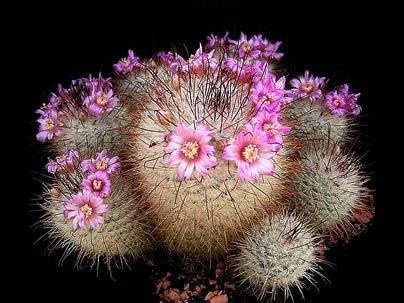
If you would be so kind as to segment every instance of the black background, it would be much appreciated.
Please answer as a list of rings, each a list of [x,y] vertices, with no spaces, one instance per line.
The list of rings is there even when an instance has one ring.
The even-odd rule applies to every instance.
[[[105,298],[108,294],[118,298],[126,296],[133,302],[148,302],[151,289],[142,266],[136,266],[132,272],[116,273],[117,282],[112,281],[105,271],[97,278],[94,272],[75,270],[69,261],[63,267],[58,267],[58,254],[47,256],[44,243],[33,244],[41,231],[34,231],[31,226],[38,218],[32,199],[42,191],[39,180],[47,157],[43,147],[35,141],[36,125],[34,111],[60,83],[68,85],[71,79],[101,72],[106,76],[111,75],[112,64],[127,54],[127,49],[132,48],[139,57],[148,57],[160,50],[177,50],[181,53],[194,52],[200,40],[203,44],[207,35],[213,33],[221,35],[228,31],[236,39],[242,31],[248,34],[261,33],[272,41],[283,40],[282,50],[286,53],[283,62],[290,75],[297,75],[308,69],[317,75],[329,77],[334,84],[350,83],[354,90],[362,92],[360,101],[363,108],[363,116],[360,121],[362,149],[369,152],[364,160],[372,177],[370,185],[376,192],[376,215],[367,232],[346,246],[335,249],[329,253],[329,260],[335,264],[334,268],[326,272],[331,284],[320,283],[320,292],[308,294],[307,302],[375,302],[377,297],[389,292],[380,285],[385,278],[379,271],[382,257],[378,240],[384,225],[384,179],[376,177],[383,173],[376,165],[377,153],[377,141],[380,119],[380,85],[375,84],[375,75],[380,75],[381,58],[390,56],[383,48],[387,35],[374,16],[375,11],[368,11],[363,8],[341,3],[329,7],[309,2],[298,7],[291,3],[282,8],[275,7],[272,2],[263,3],[250,1],[239,3],[232,1],[195,1],[182,4],[169,3],[134,3],[130,6],[123,4],[114,6],[99,3],[89,7],[70,2],[62,5],[24,6],[19,19],[19,30],[11,36],[11,43],[17,46],[11,59],[19,75],[14,77],[17,92],[21,98],[19,122],[22,131],[24,157],[18,163],[27,173],[23,175],[23,190],[19,187],[14,190],[23,195],[18,201],[18,217],[23,219],[11,236],[13,243],[10,253],[16,257],[9,280],[20,288],[16,295],[29,295],[32,299],[85,298]],[[28,78],[23,86],[17,82]],[[376,14],[383,15],[382,9],[378,9]]]

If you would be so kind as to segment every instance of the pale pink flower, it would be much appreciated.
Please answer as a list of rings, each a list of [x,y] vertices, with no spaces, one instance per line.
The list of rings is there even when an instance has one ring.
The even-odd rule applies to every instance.
[[[75,231],[78,227],[85,230],[89,229],[90,227],[93,229],[99,229],[104,222],[104,218],[100,215],[108,211],[109,207],[104,203],[103,199],[95,195],[89,191],[85,190],[72,196],[72,199],[64,204],[64,214],[67,219],[73,219],[73,227]]]
[[[212,139],[211,132],[206,126],[200,124],[195,127],[181,123],[173,130],[173,131],[168,138],[168,144],[165,150],[167,153],[171,153],[167,163],[168,167],[177,167],[177,178],[180,180],[189,180],[191,177],[194,169],[194,167],[200,176],[205,176],[208,174],[208,170],[216,165],[217,161],[213,154],[215,148],[208,143]]]
[[[252,132],[243,131],[238,134],[236,138],[230,141],[229,145],[226,146],[223,153],[223,159],[236,162],[238,169],[238,175],[241,181],[250,181],[257,182],[260,175],[273,175],[275,168],[274,162],[272,159],[276,152],[276,144],[270,144],[267,139],[267,135],[263,132],[258,131]]]

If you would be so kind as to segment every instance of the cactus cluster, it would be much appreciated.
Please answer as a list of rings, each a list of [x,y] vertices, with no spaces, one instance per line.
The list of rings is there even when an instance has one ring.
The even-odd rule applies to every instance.
[[[44,184],[42,224],[53,248],[62,249],[62,260],[71,254],[77,254],[77,264],[87,260],[94,266],[104,261],[110,269],[113,264],[122,265],[159,247],[205,263],[224,258],[232,265],[233,274],[245,289],[260,299],[273,298],[280,292],[288,299],[296,289],[302,293],[306,281],[314,284],[324,262],[323,249],[341,239],[347,240],[369,221],[373,215],[366,175],[358,158],[348,147],[354,136],[355,117],[362,111],[357,101],[360,94],[353,94],[347,84],[328,90],[326,78],[313,76],[307,70],[302,76],[288,81],[278,65],[283,55],[279,50],[280,42],[272,43],[260,35],[233,40],[227,34],[222,37],[210,35],[207,43],[187,59],[173,52],[159,52],[150,59],[142,60],[130,50],[127,56],[114,65],[114,77],[106,79],[101,76],[75,79],[67,89],[61,86],[37,112],[40,116],[37,139],[42,142],[48,141],[52,157],[46,167],[51,176]]]

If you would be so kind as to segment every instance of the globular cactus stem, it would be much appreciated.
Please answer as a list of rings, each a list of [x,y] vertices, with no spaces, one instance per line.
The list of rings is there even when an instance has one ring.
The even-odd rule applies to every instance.
[[[322,257],[322,249],[320,241],[318,237],[312,230],[312,226],[305,219],[294,214],[289,214],[285,212],[266,219],[258,225],[254,226],[251,230],[247,231],[244,238],[236,244],[237,252],[231,258],[231,263],[234,268],[235,276],[248,291],[254,294],[261,300],[269,297],[273,300],[281,293],[285,300],[292,296],[292,292],[295,287],[303,296],[302,290],[306,282],[314,284],[314,275],[322,276],[320,269],[320,263],[323,262]]]

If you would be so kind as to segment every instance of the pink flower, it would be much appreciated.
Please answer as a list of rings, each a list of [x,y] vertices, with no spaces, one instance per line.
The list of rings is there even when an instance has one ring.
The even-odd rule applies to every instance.
[[[67,219],[73,219],[73,227],[75,231],[78,227],[86,230],[90,228],[97,229],[104,223],[104,218],[100,215],[108,211],[109,207],[104,203],[102,198],[95,196],[91,191],[84,190],[83,192],[79,192],[71,197],[73,198],[64,204],[64,214]]]
[[[65,155],[56,157],[55,161],[49,158],[49,162],[45,166],[48,172],[54,174],[59,171],[70,171],[74,169],[77,165],[79,160],[79,154],[77,150],[68,150],[66,154]]]
[[[106,112],[111,112],[118,104],[119,100],[113,93],[112,89],[109,89],[106,93],[105,91],[94,88],[90,95],[83,100],[83,104],[86,105],[90,113],[96,116],[100,116]]]
[[[262,109],[278,111],[280,106],[283,101],[283,98],[285,94],[284,85],[285,87],[285,77],[281,77],[278,81],[273,74],[268,73],[261,79],[255,81],[250,92],[250,100],[254,102],[258,110]]]
[[[212,34],[207,37],[208,42],[207,43],[205,46],[206,49],[211,50],[218,47],[223,47],[227,45],[229,43],[228,32],[222,37],[219,37],[215,35]]]
[[[308,72],[310,71],[305,71],[304,75],[297,78],[291,80],[290,83],[294,89],[291,90],[291,94],[292,94],[294,98],[308,98],[313,101],[320,99],[322,96],[322,92],[321,90],[325,83],[325,77],[315,77]]]
[[[261,78],[267,66],[267,63],[259,60],[256,60],[252,62],[247,62],[243,60],[239,60],[234,58],[227,58],[224,63],[224,67],[228,70],[232,72],[237,79],[242,82],[244,81],[248,82],[255,78],[256,79]]]
[[[287,126],[282,125],[279,121],[280,115],[278,112],[269,112],[264,110],[259,112],[252,120],[254,127],[255,131],[260,132],[258,131],[264,132],[267,136],[268,142],[274,145],[275,151],[279,151],[282,147],[283,142],[283,138],[282,136],[286,135],[290,132],[291,128]]]
[[[98,171],[96,172],[91,174],[86,178],[82,181],[82,184],[83,188],[90,191],[97,196],[99,196],[103,198],[109,196],[111,193],[111,182],[107,173],[102,171]]]
[[[170,72],[175,73],[179,72],[182,68],[183,66],[187,65],[187,64],[186,60],[176,53],[166,52],[159,52],[157,55],[157,60],[166,66],[167,66],[170,71]]]
[[[349,87],[346,83],[337,90],[332,91],[326,94],[326,106],[330,109],[332,113],[338,116],[357,115],[360,113],[361,109],[360,105],[357,104],[358,96],[359,98],[360,93],[356,94],[349,93]]]
[[[88,171],[92,173],[94,173],[98,171],[103,171],[107,173],[107,174],[111,174],[113,173],[118,169],[120,165],[118,156],[110,157],[107,156],[107,152],[108,151],[104,150],[102,152],[98,153],[97,152],[96,158],[88,159],[82,161],[81,166],[83,172],[87,172]]]
[[[39,122],[39,130],[37,135],[36,136],[37,140],[41,142],[45,142],[47,140],[51,140],[55,136],[60,136],[62,132],[63,123],[59,120],[59,113],[54,109],[52,109],[45,112],[41,113],[38,111],[36,111],[42,115],[42,117],[36,120]]]
[[[214,147],[208,144],[212,138],[211,133],[206,126],[199,124],[194,130],[193,126],[189,126],[181,122],[174,130],[169,137],[169,141],[165,151],[171,154],[167,162],[168,167],[177,167],[177,178],[180,180],[189,180],[191,177],[194,169],[194,167],[201,177],[208,175],[208,169],[214,167],[217,163],[216,159],[213,155],[214,151]]]
[[[190,71],[198,74],[202,73],[205,69],[213,71],[217,68],[218,62],[217,64],[217,59],[213,57],[214,50],[213,52],[213,50],[208,53],[203,52],[202,46],[200,46],[196,53],[189,58],[188,63],[187,63],[183,66],[182,67],[182,72],[188,72]]]
[[[269,59],[278,60],[283,57],[283,53],[277,52],[278,49],[282,42],[271,43],[267,40],[262,37],[262,35],[254,35],[249,40],[244,33],[241,33],[240,40],[229,40],[238,47],[238,53],[239,57],[244,58],[263,59],[267,60]]]
[[[242,58],[244,58],[248,56],[250,58],[258,58],[260,52],[256,47],[255,42],[257,41],[250,39],[249,41],[244,33],[241,33],[240,39],[238,41],[236,40],[232,40],[232,41],[238,48],[238,55]]]
[[[121,59],[118,63],[113,65],[114,69],[117,74],[127,74],[131,72],[136,68],[141,67],[141,65],[140,61],[138,57],[134,55],[134,51],[130,50],[128,52],[128,57],[124,58]]]
[[[238,169],[238,175],[241,181],[250,181],[257,182],[260,175],[271,175],[274,173],[275,167],[274,163],[272,159],[276,152],[276,145],[268,143],[267,136],[264,132],[257,131],[253,132],[248,132],[242,131],[237,135],[236,139],[233,139],[225,148],[223,154],[223,159],[236,162]]]

